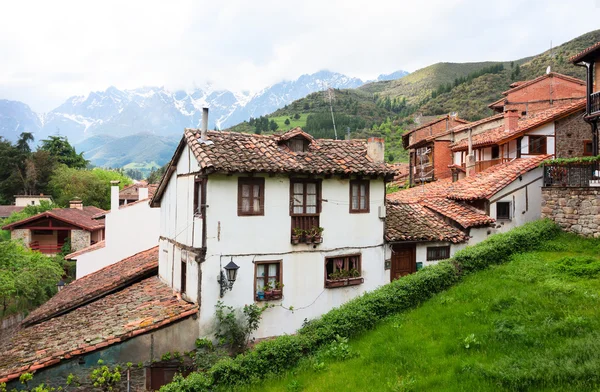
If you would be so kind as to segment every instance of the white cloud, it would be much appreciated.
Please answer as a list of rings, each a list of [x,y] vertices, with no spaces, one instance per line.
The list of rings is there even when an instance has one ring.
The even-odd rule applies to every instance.
[[[174,2],[156,1],[43,1],[35,2],[3,2],[0,8],[0,98],[22,100],[41,112],[50,110],[72,95],[81,95],[113,85],[122,88],[133,88],[145,85],[164,85],[170,88],[191,88],[211,81],[215,87],[256,90],[281,80],[297,78],[300,74],[329,69],[365,79],[399,69],[413,70],[440,61],[510,60],[538,53],[548,48],[551,40],[557,45],[597,27],[597,15],[584,10],[595,8],[598,0],[567,2],[556,0],[524,2],[507,0],[500,4],[471,0],[397,1],[315,0],[293,1],[243,0],[204,1],[182,0]]]

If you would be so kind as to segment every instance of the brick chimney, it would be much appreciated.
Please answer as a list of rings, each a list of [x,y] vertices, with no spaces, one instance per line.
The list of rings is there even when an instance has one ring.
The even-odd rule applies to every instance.
[[[78,199],[74,199],[69,202],[69,208],[83,210],[83,204],[82,200]]]
[[[384,138],[371,137],[367,139],[367,156],[370,157],[373,162],[378,163],[384,163],[384,151],[385,153],[384,144]]]
[[[517,129],[518,127],[518,123],[519,115],[517,110],[515,109],[509,109],[504,112],[504,122],[505,130],[508,131],[512,131]]]

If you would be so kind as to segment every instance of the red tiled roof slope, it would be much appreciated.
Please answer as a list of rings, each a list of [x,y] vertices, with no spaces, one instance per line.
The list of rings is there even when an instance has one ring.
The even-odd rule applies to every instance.
[[[238,172],[296,173],[317,174],[353,174],[376,175],[392,175],[396,172],[392,167],[384,163],[375,163],[367,155],[367,144],[361,140],[338,141],[326,139],[319,139],[311,140],[308,151],[301,153],[292,152],[281,140],[286,138],[288,134],[280,135],[260,135],[221,131],[208,131],[208,138],[213,144],[206,144],[199,141],[199,131],[191,129],[186,129],[184,135],[185,140],[197,159],[201,169],[227,173]],[[304,134],[301,129],[297,128],[287,132],[298,136]],[[308,135],[309,140],[313,138]]]
[[[570,76],[554,72],[549,73],[545,74],[533,79],[525,81],[520,82],[515,86],[507,90],[502,93],[505,96],[513,92],[534,84],[540,81],[550,77],[555,77],[563,79],[581,85],[585,85],[585,81]]]
[[[48,301],[33,311],[24,319],[23,324],[28,325],[38,323],[62,313],[78,307],[135,281],[156,273],[158,266],[158,246],[144,251],[78,279],[67,285]]]
[[[432,198],[439,197],[445,197],[453,183],[451,179],[448,178],[416,186],[405,190],[401,190],[387,195],[387,199],[391,201],[404,202],[418,202]]]
[[[3,218],[8,217],[13,213],[22,211],[25,207],[20,206],[6,205],[0,205],[0,218]]]
[[[525,132],[580,110],[584,109],[585,105],[585,100],[579,100],[565,105],[555,107],[541,111],[533,115],[523,117],[518,120],[518,127],[513,130],[505,130],[504,125],[483,132],[472,137],[472,144],[475,148],[487,145],[496,144],[513,138]],[[468,148],[468,140],[466,138],[450,145],[453,151],[463,150]]]
[[[464,178],[454,183],[448,193],[448,198],[456,200],[468,200],[485,199],[490,197],[514,181],[521,175],[539,166],[542,162],[550,157],[550,155],[541,155],[533,158],[519,158],[507,163],[493,166],[472,176]]]
[[[486,225],[495,222],[495,220],[481,211],[471,206],[448,199],[444,198],[433,198],[422,201],[423,205],[432,210],[442,215],[451,219],[459,224],[464,228],[468,228],[477,226]]]
[[[570,62],[575,63],[582,61],[585,57],[594,52],[597,50],[600,50],[600,42],[597,42],[597,43],[585,49],[579,53],[575,55],[570,58]]]
[[[139,198],[139,188],[144,188],[144,187],[148,188],[148,198],[152,198],[158,187],[158,184],[149,184],[145,181],[139,181],[141,182],[127,186],[120,190],[119,195],[119,199],[125,199],[130,200]]]
[[[104,248],[105,246],[105,239],[94,244],[75,252],[68,254],[64,257],[65,260],[69,260],[77,257],[81,255],[95,250]]]
[[[86,206],[82,209],[74,208],[56,208],[10,224],[3,227],[4,230],[14,228],[26,223],[42,218],[54,218],[79,227],[88,231],[92,231],[104,228],[104,220],[93,219],[94,216],[105,211],[101,209],[93,206]]]
[[[164,284],[156,277],[151,277],[61,316],[27,328],[21,328],[6,338],[0,345],[0,382],[6,382],[17,378],[22,374],[57,364],[63,359],[67,359],[115,344],[182,319],[197,312],[197,306],[177,298],[170,287]]]
[[[409,203],[387,202],[385,239],[390,242],[409,241],[446,241],[454,243],[465,242],[468,238],[465,233],[445,222],[434,213],[419,203]]]

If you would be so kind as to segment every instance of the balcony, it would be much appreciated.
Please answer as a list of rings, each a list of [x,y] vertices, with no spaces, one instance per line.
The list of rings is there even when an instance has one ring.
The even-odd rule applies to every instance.
[[[589,96],[590,102],[590,113],[588,114],[593,115],[600,114],[600,91],[593,93]]]
[[[322,242],[322,232],[318,230],[320,228],[319,223],[319,215],[298,215],[294,216],[291,216],[291,240],[292,244],[296,245],[300,243],[313,244],[317,244]]]
[[[474,167],[475,173],[478,173],[496,165],[508,162],[511,159],[507,158],[499,158],[495,159],[480,161],[475,162],[475,166]],[[461,165],[464,170],[466,170],[466,163],[462,163]]]
[[[544,187],[600,187],[600,162],[581,162],[579,163],[557,164],[550,164],[544,165]]]
[[[37,241],[32,241],[34,242],[30,242],[29,247],[32,250],[38,251],[43,254],[53,255],[56,254],[60,253],[60,252],[62,248],[63,244],[41,244]]]

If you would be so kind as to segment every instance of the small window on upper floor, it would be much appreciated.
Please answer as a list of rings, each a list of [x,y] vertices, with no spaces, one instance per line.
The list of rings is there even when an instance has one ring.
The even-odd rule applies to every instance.
[[[584,143],[583,150],[583,155],[586,156],[592,156],[593,154],[593,145],[591,140],[584,140],[583,143]]]
[[[308,143],[306,139],[302,138],[293,138],[289,140],[288,140],[287,144],[291,151],[296,152],[304,152],[308,150]]]
[[[354,180],[350,182],[350,213],[368,213],[370,209],[369,208],[369,180]]]
[[[529,136],[528,139],[529,139],[528,154],[533,155],[542,155],[546,154],[547,148],[547,140],[546,136]]]
[[[497,202],[496,205],[496,219],[499,220],[510,220],[511,218],[511,202]]]
[[[255,178],[238,178],[238,216],[249,216],[264,215],[264,203],[265,183],[265,179],[260,177]]]
[[[194,204],[193,206],[194,216],[201,217],[202,215],[202,207],[204,206],[205,202],[204,198],[205,196],[203,189],[204,189],[206,183],[205,179],[196,179],[194,189]]]

